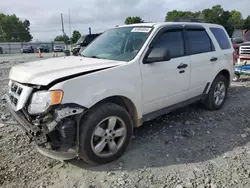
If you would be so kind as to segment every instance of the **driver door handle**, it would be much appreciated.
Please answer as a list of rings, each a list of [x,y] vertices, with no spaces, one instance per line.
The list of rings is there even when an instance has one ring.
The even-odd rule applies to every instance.
[[[186,64],[181,63],[177,68],[180,69],[184,69],[188,67],[188,65]]]

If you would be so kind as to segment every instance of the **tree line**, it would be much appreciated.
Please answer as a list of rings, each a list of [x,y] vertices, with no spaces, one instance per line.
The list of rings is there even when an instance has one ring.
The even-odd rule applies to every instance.
[[[60,35],[55,37],[54,41],[63,41],[67,44],[71,42],[72,43],[74,44],[75,43],[80,39],[81,35],[81,33],[79,31],[75,30],[74,30],[71,37],[69,37],[66,35]]]
[[[30,33],[30,24],[29,20],[25,19],[27,20],[21,21],[15,14],[11,15],[7,15],[0,13],[0,42],[27,42],[31,41],[33,37],[32,36]]]
[[[206,22],[218,24],[223,25],[227,31],[230,37],[235,29],[250,29],[250,15],[244,19],[240,11],[235,10],[229,11],[223,9],[221,5],[216,5],[211,8],[205,9],[201,11],[194,12],[190,11],[185,11],[175,10],[167,12],[165,17],[165,21],[171,21],[177,18],[198,18],[203,20]],[[30,21],[27,19],[23,21],[18,18],[15,14],[11,15],[6,15],[0,12],[0,42],[30,42],[33,38],[30,32]],[[80,32],[75,30],[71,37],[64,35],[56,36],[54,41],[63,41],[67,43],[70,41],[75,44],[81,36]],[[145,22],[141,17],[137,16],[134,16],[125,18],[125,24],[141,23]]]
[[[244,19],[242,16],[241,12],[236,10],[228,11],[229,10],[224,10],[221,5],[216,5],[209,9],[205,9],[201,11],[194,12],[190,11],[185,11],[175,10],[167,12],[165,19],[166,22],[171,21],[177,18],[198,18],[206,22],[211,23],[219,24],[224,26],[230,37],[235,29],[250,29],[250,15],[248,16]],[[125,20],[125,24],[141,23],[146,22],[141,18],[137,16],[136,16],[134,17],[127,17]]]
[[[30,22],[27,18],[23,21],[20,20],[15,14],[11,15],[6,15],[2,13],[0,13],[0,42],[30,42],[33,38],[33,37],[30,32]],[[71,37],[65,36],[67,35],[63,36],[63,35],[55,37],[54,41],[65,41],[66,44],[70,39],[74,44],[81,36],[81,35],[79,31],[73,31],[73,33]]]

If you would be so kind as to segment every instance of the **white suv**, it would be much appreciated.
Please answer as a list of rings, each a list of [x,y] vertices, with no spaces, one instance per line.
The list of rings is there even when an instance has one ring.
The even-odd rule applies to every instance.
[[[56,159],[65,160],[77,157],[91,164],[100,164],[113,161],[123,154],[131,139],[133,128],[140,126],[144,122],[169,112],[172,110],[201,100],[207,108],[211,110],[220,109],[224,104],[233,73],[233,49],[225,29],[220,25],[200,23],[168,22],[166,23],[149,23],[121,26],[108,30],[97,38],[78,56],[56,58],[27,63],[13,67],[10,72],[9,92],[6,96],[8,108],[26,133],[37,145],[38,150],[45,155]]]

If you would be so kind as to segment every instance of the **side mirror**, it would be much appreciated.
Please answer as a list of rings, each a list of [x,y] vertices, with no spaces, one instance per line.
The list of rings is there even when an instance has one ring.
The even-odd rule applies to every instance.
[[[147,57],[145,58],[143,63],[146,64],[158,62],[165,61],[169,61],[171,56],[170,55],[170,51],[165,48],[152,48],[152,49]]]

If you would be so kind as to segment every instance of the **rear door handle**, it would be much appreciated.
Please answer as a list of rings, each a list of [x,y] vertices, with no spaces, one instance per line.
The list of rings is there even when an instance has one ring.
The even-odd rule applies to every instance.
[[[181,63],[177,68],[179,69],[183,69],[188,67],[188,65],[186,64]]]
[[[212,62],[217,61],[219,59],[217,57],[213,57],[209,60]]]

